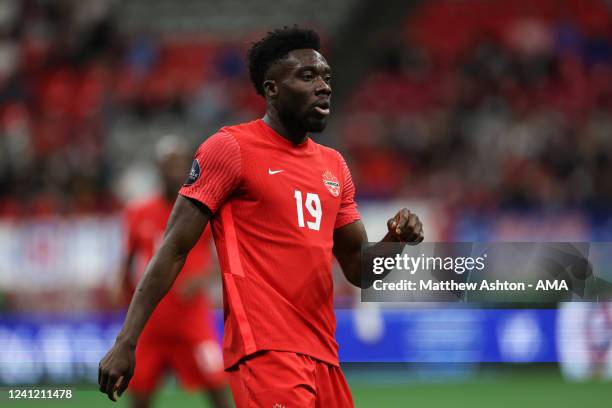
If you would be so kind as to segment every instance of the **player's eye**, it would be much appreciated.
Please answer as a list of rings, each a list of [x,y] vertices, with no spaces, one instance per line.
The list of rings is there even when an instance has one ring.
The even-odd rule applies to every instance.
[[[326,83],[329,84],[331,83],[331,75],[324,75],[323,78]]]
[[[310,72],[304,72],[303,74],[302,72],[301,78],[306,81],[312,81],[314,79],[314,75]]]

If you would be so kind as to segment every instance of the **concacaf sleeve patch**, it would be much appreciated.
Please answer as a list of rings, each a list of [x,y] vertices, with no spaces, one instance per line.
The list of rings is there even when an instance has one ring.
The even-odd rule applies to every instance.
[[[199,179],[200,175],[201,172],[199,163],[197,159],[194,159],[188,176],[184,183],[185,186],[188,186],[194,183]]]

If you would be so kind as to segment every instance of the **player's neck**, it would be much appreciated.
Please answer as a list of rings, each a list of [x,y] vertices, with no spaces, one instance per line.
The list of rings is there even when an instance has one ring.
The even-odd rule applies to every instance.
[[[288,140],[292,143],[296,145],[303,143],[307,137],[307,133],[302,129],[293,129],[282,122],[278,116],[277,112],[268,110],[263,118],[264,123],[274,130],[278,134]]]

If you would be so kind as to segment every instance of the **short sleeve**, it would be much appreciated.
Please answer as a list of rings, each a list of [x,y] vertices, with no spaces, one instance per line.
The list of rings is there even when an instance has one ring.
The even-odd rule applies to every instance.
[[[336,219],[334,228],[337,229],[356,221],[361,218],[357,209],[357,205],[354,199],[355,189],[349,169],[344,159],[340,155],[342,169],[343,181],[341,196],[341,204]]]
[[[241,166],[240,149],[236,139],[228,132],[222,130],[206,140],[198,149],[189,174],[178,194],[194,199],[205,205],[214,213],[219,209],[239,184],[241,176]]]

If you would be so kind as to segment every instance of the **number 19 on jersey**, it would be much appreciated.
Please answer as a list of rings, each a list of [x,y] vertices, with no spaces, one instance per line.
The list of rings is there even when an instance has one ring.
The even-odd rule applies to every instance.
[[[305,227],[304,214],[303,208],[306,207],[311,217],[314,218],[314,221],[307,221],[306,224],[310,229],[319,231],[322,215],[322,210],[320,200],[318,194],[314,193],[306,193],[306,198],[304,203],[303,200],[302,191],[295,190],[294,196],[296,201],[298,225],[301,229]]]

